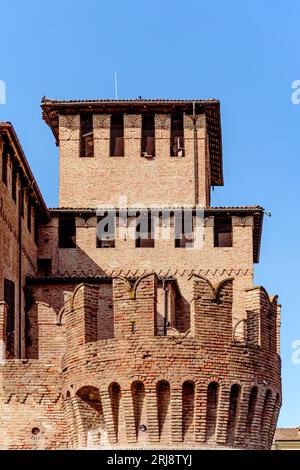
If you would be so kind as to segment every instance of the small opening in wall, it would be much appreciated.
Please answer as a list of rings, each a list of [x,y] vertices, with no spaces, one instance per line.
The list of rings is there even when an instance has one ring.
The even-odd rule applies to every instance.
[[[45,277],[51,275],[52,267],[52,262],[51,258],[38,258],[37,263],[37,267],[38,275]]]
[[[154,156],[155,154],[155,129],[154,114],[150,115],[142,115],[142,131],[141,146],[141,150],[142,156],[146,157],[149,156]]]
[[[40,429],[37,427],[33,427],[31,432],[33,436],[37,436],[40,432]]]
[[[184,155],[184,130],[183,115],[182,113],[180,114],[176,114],[171,116],[171,134],[170,149],[171,157],[176,157],[174,156],[183,157]]]
[[[76,246],[76,228],[75,217],[73,216],[65,216],[59,218],[59,248],[75,248]]]
[[[93,132],[93,114],[82,114],[80,117],[80,157],[94,157]]]
[[[214,217],[214,246],[217,247],[232,247],[232,225],[231,216],[229,215],[229,216]]]
[[[124,156],[124,118],[123,114],[111,114],[110,135],[110,156]]]

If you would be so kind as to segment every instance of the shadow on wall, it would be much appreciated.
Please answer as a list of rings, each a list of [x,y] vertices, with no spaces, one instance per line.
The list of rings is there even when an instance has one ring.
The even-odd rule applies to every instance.
[[[182,383],[181,391],[176,388],[177,402],[171,401],[171,397],[174,391],[168,381],[160,380],[156,384],[154,400],[147,401],[148,393],[152,396],[153,390],[140,381],[134,381],[125,392],[116,381],[111,383],[107,389],[99,389],[93,386],[82,386],[72,398],[69,391],[64,399],[64,404],[68,421],[72,448],[99,448],[115,444],[135,443],[147,446],[151,442],[169,445],[174,442],[196,443],[212,448],[218,444],[231,448],[261,448],[268,449],[271,445],[280,406],[278,393],[277,396],[269,389],[254,387],[250,390],[238,384],[231,385],[223,383],[211,382],[205,385],[188,380]],[[199,402],[197,398],[200,394],[207,397]],[[201,419],[206,416],[204,423]]]

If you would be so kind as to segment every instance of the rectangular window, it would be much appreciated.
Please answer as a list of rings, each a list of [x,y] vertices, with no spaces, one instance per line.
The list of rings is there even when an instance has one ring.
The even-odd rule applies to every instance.
[[[36,208],[35,207],[34,214],[34,240],[36,245],[38,246],[38,212]]]
[[[80,157],[93,157],[94,155],[93,129],[93,114],[81,114],[80,117]]]
[[[2,179],[3,183],[7,186],[7,173],[8,159],[7,152],[5,146],[4,147],[2,157]]]
[[[142,125],[141,148],[141,152],[142,156],[154,156],[155,154],[155,116],[153,115],[142,115]]]
[[[214,220],[214,246],[217,247],[232,247],[232,225],[231,216],[224,216],[216,217],[215,215]]]
[[[175,219],[175,247],[178,248],[187,248],[187,247],[191,248],[193,245],[193,215],[191,210],[186,209],[182,211],[176,211],[174,215]]]
[[[17,172],[15,166],[15,164],[13,164],[12,171],[12,185],[11,189],[12,193],[12,197],[15,203],[16,201],[16,188]]]
[[[32,208],[31,204],[31,200],[29,195],[28,194],[27,207],[27,226],[30,233],[31,231],[31,206]]]
[[[14,282],[10,281],[11,280],[4,279],[4,299],[7,305],[7,326],[6,330],[7,338],[7,349],[11,355],[14,355],[14,344],[15,322],[15,286]]]
[[[110,131],[110,156],[124,156],[124,119],[123,114],[111,114]]]
[[[182,157],[184,156],[184,128],[183,113],[179,114],[177,114],[171,115],[171,132],[170,153],[173,158],[175,156]]]
[[[46,277],[51,275],[52,267],[52,262],[51,258],[38,258],[37,263],[38,274],[39,276]]]
[[[23,219],[24,217],[24,190],[22,187],[21,190],[19,192],[20,202],[19,200],[20,208],[20,212]]]
[[[154,248],[155,244],[154,237],[154,233],[153,222],[150,211],[144,213],[140,213],[137,220],[136,231],[136,248]]]
[[[102,215],[97,217],[97,235],[96,248],[115,248],[115,213],[106,211]]]
[[[76,246],[76,230],[75,217],[73,216],[64,216],[59,218],[59,248],[75,248]]]

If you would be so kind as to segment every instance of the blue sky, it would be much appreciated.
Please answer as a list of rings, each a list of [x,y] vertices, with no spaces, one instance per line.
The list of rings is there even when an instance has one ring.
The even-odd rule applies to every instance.
[[[215,98],[221,99],[225,187],[214,190],[212,205],[261,205],[273,215],[265,218],[260,265],[255,266],[255,283],[264,285],[270,294],[279,294],[282,310],[283,405],[280,417],[280,426],[300,426],[299,390],[300,384],[300,364],[293,364],[291,343],[300,338],[300,307],[298,297],[298,281],[300,261],[299,239],[300,221],[298,212],[299,190],[300,105],[291,104],[291,83],[300,78],[299,44],[300,40],[299,20],[300,4],[297,0],[281,2],[253,0],[249,1],[157,0],[146,1],[56,0],[36,0],[2,2],[0,7],[1,30],[0,80],[5,81],[7,89],[7,105],[0,105],[0,120],[12,120],[48,206],[57,206],[58,184],[58,153],[51,133],[41,118],[40,101],[43,95],[57,99],[114,98],[114,69],[118,72],[119,98],[135,98],[141,95],[145,98]]]

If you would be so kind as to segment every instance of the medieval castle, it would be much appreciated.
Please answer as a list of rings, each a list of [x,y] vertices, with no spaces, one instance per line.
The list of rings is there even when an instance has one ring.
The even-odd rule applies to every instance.
[[[0,122],[0,411],[0,449],[54,449],[215,448],[270,449],[281,404],[280,311],[276,296],[270,296],[262,286],[253,286],[253,263],[258,263],[264,210],[260,207],[210,207],[210,187],[223,185],[220,105],[218,100],[110,100],[64,101],[42,99],[43,118],[51,130],[59,150],[60,179],[58,208],[47,209],[13,126],[7,122]]]

